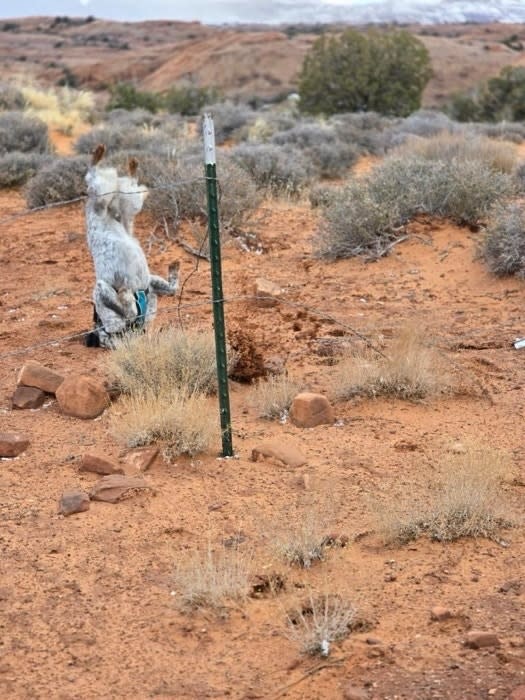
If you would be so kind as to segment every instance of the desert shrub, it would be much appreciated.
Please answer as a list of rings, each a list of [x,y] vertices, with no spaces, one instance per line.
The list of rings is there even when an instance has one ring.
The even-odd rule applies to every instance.
[[[334,191],[330,197],[325,200],[323,215],[315,244],[315,252],[322,257],[335,258],[351,257],[366,254],[381,255],[387,245],[397,237],[395,229],[400,223],[400,215],[397,203],[385,202],[375,197],[370,188],[366,179],[359,180],[352,178],[344,188]]]
[[[25,100],[21,91],[17,88],[7,83],[0,83],[0,110],[13,111],[23,110],[25,107]]]
[[[108,358],[108,368],[111,375],[116,380],[122,391],[133,396],[148,392],[154,395],[166,392],[175,393],[181,389],[190,394],[197,393],[213,393],[216,389],[216,364],[214,340],[212,333],[196,332],[184,332],[179,329],[171,327],[165,329],[153,331],[146,334],[132,333],[119,340]]]
[[[246,139],[250,141],[259,142],[265,142],[271,139],[274,134],[288,130],[296,126],[298,117],[294,111],[288,110],[273,110],[262,113],[258,112],[254,121],[249,126],[246,133]]]
[[[218,97],[216,90],[212,88],[200,87],[192,85],[174,85],[162,96],[162,105],[168,112],[180,114],[186,116],[193,116],[198,115],[203,107],[207,104],[211,104],[216,102]]]
[[[525,139],[525,124],[517,122],[502,121],[494,124],[488,123],[478,123],[471,126],[476,134],[477,133],[492,139],[496,139],[521,144]]]
[[[490,270],[498,276],[513,275],[520,277],[525,277],[525,209],[523,203],[509,203],[495,208],[492,214],[483,243],[483,256]]]
[[[504,173],[511,173],[515,170],[517,154],[515,146],[511,143],[494,141],[483,135],[453,134],[443,132],[429,139],[409,139],[402,148],[400,152],[429,160],[438,160],[451,161],[455,159],[461,161],[478,161],[493,170]]]
[[[314,596],[311,591],[308,601],[297,608],[288,612],[287,616],[288,630],[288,637],[293,641],[298,644],[302,653],[311,654],[319,654],[325,657],[329,655],[332,643],[346,638],[351,632],[357,620],[357,612],[355,607],[339,595],[329,594]]]
[[[292,145],[303,153],[306,157],[310,159],[319,175],[323,177],[337,177],[354,164],[360,154],[359,148],[350,143],[345,142],[339,139],[334,129],[320,124],[312,123],[308,124],[301,124],[285,131],[276,133],[272,138],[271,142],[281,146]]]
[[[214,551],[209,547],[205,552],[192,551],[181,552],[177,559],[173,579],[175,599],[181,609],[188,610],[204,607],[223,611],[230,601],[238,602],[247,598],[250,587],[250,572],[251,558],[237,549]]]
[[[223,144],[225,141],[236,138],[244,127],[248,129],[250,124],[255,118],[255,112],[249,107],[243,104],[236,104],[230,101],[226,101],[204,106],[200,113],[210,113],[213,119],[215,131],[215,139],[217,144]]]
[[[24,152],[47,153],[50,149],[50,143],[48,139],[48,129],[46,124],[38,118],[26,115],[20,112],[0,112],[0,156],[13,151]]]
[[[338,114],[331,116],[327,123],[332,124],[340,140],[351,144],[363,154],[382,155],[390,146],[390,134],[392,126],[400,120],[381,116],[374,112],[358,113]]]
[[[501,483],[510,472],[509,462],[502,453],[483,447],[469,446],[464,454],[451,456],[443,461],[441,468],[441,482],[431,488],[429,505],[425,507],[413,495],[402,511],[390,505],[379,512],[380,530],[385,544],[402,544],[426,535],[432,540],[447,542],[466,537],[497,539],[501,529],[512,525],[503,508],[500,495]]]
[[[34,208],[58,202],[71,200],[86,194],[85,176],[88,168],[88,161],[84,156],[57,159],[42,168],[27,182],[25,194],[28,207]]]
[[[482,121],[486,122],[515,121],[523,121],[525,117],[525,66],[504,66],[499,75],[489,79],[472,90],[454,95],[448,106],[448,111],[451,116],[459,121]]]
[[[164,456],[170,460],[182,454],[193,455],[206,451],[218,439],[218,429],[216,417],[211,409],[205,396],[201,394],[190,394],[183,390],[169,391],[164,387],[160,393],[143,388],[139,393],[122,396],[119,402],[119,413],[112,416],[111,429],[116,438],[128,447],[137,447],[160,442]]]
[[[316,183],[309,188],[309,202],[312,208],[327,207],[332,203],[337,191],[334,187]]]
[[[119,129],[127,129],[135,127],[141,128],[153,125],[157,118],[155,114],[145,109],[139,107],[129,110],[120,107],[108,111],[104,116],[106,122],[112,126],[118,126]]]
[[[153,92],[139,90],[131,83],[122,82],[110,87],[111,96],[106,106],[107,111],[121,108],[122,109],[132,110],[137,108],[146,110],[152,112],[158,111],[162,105],[162,101],[159,95]]]
[[[313,172],[312,164],[298,149],[291,147],[280,147],[274,144],[246,144],[239,145],[231,149],[231,156],[241,167],[251,175],[258,187],[265,189],[275,195],[283,195],[296,196],[300,194],[303,188],[311,179]]]
[[[127,150],[131,151],[148,152],[156,154],[169,154],[175,145],[168,142],[166,138],[161,132],[154,130],[149,131],[140,127],[122,128],[118,123],[105,126],[99,126],[81,135],[75,143],[75,151],[80,154],[91,154],[98,144],[102,143],[106,145],[108,155],[120,151]]]
[[[51,162],[54,157],[48,154],[34,153],[30,153],[10,152],[0,157],[0,188],[6,188],[18,186],[25,183],[39,171],[43,167]]]
[[[515,193],[517,184],[510,175],[498,172],[478,161],[455,158],[449,161],[439,160],[434,161],[410,155],[389,157],[364,178],[350,180],[346,187],[337,193],[325,209],[316,244],[318,255],[334,258],[359,255],[364,253],[374,255],[384,254],[390,242],[399,236],[399,228],[417,214],[423,213],[450,218],[460,224],[478,224],[486,219],[492,206]]]
[[[259,417],[271,419],[280,418],[286,415],[294,398],[299,392],[300,387],[285,374],[281,375],[271,376],[266,379],[260,379],[255,386],[251,393],[250,402]]]
[[[169,223],[176,228],[183,219],[206,221],[207,217],[206,185],[201,153],[196,158],[184,152],[177,159],[152,155],[146,152],[122,151],[109,158],[109,162],[124,170],[131,154],[139,159],[139,182],[150,188],[144,209],[149,212],[159,224]],[[221,229],[234,229],[242,226],[259,203],[261,198],[254,181],[228,155],[223,155],[217,165],[217,174],[219,185],[219,210]]]
[[[421,41],[405,31],[382,32],[376,31],[363,32],[353,29],[346,29],[339,37],[322,35],[306,55],[299,78],[300,108],[305,112],[315,114],[333,114],[341,112],[367,111],[371,110],[385,114],[406,116],[419,107],[423,90],[431,75],[429,54]]]
[[[444,371],[438,355],[425,341],[423,333],[412,326],[402,330],[382,356],[369,350],[347,354],[336,367],[334,373],[334,393],[337,399],[344,400],[357,396],[377,397],[384,396],[412,400],[421,399],[447,390],[450,382]]]

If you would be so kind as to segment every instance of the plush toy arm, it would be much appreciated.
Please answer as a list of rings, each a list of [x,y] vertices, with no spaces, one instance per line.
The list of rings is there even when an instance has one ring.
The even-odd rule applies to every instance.
[[[126,310],[122,304],[115,289],[104,281],[102,280],[98,280],[95,287],[94,298],[96,307],[102,306],[107,308],[124,318],[126,317]]]

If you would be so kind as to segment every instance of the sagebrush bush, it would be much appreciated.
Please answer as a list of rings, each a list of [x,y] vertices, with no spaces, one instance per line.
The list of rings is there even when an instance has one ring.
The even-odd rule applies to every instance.
[[[408,140],[399,152],[430,160],[436,160],[451,161],[455,159],[460,161],[479,162],[495,171],[510,174],[515,170],[517,158],[516,147],[510,143],[499,141],[495,141],[485,136],[479,135],[441,133],[429,139],[413,138]]]
[[[108,369],[111,375],[118,383],[124,393],[137,396],[143,393],[161,394],[164,392],[175,393],[181,390],[189,394],[200,393],[210,394],[216,390],[216,360],[213,334],[208,332],[184,331],[171,327],[151,331],[146,334],[140,333],[130,333],[118,341],[108,358]]]
[[[188,610],[204,607],[208,607],[219,611],[224,610],[228,603],[241,601],[248,597],[250,586],[250,577],[251,557],[236,549],[214,551],[209,547],[205,552],[193,551],[181,552],[177,558],[173,579],[175,601],[182,610]]]
[[[25,183],[38,172],[41,168],[50,163],[53,159],[52,155],[37,153],[29,153],[11,152],[4,155],[0,156],[0,188],[6,188],[18,186]]]
[[[378,516],[381,534],[385,544],[403,544],[425,535],[432,540],[447,542],[466,537],[497,539],[502,528],[511,527],[512,522],[505,513],[501,498],[501,483],[510,473],[509,460],[500,452],[483,447],[470,445],[464,454],[454,455],[444,459],[441,468],[441,482],[432,488],[428,505],[424,506],[413,495],[403,510],[390,506],[379,509]]]
[[[352,143],[340,140],[334,128],[315,123],[303,123],[285,131],[279,132],[272,137],[271,142],[281,146],[292,145],[303,153],[312,163],[319,176],[324,177],[338,177],[351,167],[360,155],[360,149]]]
[[[492,124],[490,123],[480,123],[472,125],[474,131],[489,138],[507,141],[519,144],[525,142],[525,124],[518,122],[504,121]]]
[[[357,610],[350,602],[335,594],[326,594],[315,597],[311,591],[308,601],[295,609],[287,612],[288,636],[292,641],[298,644],[302,653],[311,654],[319,654],[325,657],[330,654],[332,643],[346,638],[351,632],[357,620]]]
[[[410,155],[390,156],[365,177],[351,179],[345,187],[337,193],[326,207],[316,243],[316,250],[319,255],[332,258],[353,256],[365,253],[377,256],[386,252],[391,241],[396,239],[402,226],[418,214],[429,214],[449,218],[459,224],[477,225],[485,221],[493,205],[515,194],[517,187],[513,176],[499,172],[479,161],[454,158],[450,161],[432,160]]]
[[[0,83],[0,110],[13,111],[23,110],[25,106],[25,99],[21,91],[16,87],[8,83]]]
[[[274,144],[251,144],[247,143],[238,145],[231,150],[231,156],[243,169],[251,175],[258,187],[266,190],[275,195],[282,195],[297,196],[310,181],[313,173],[313,168],[311,163],[301,151],[293,147],[280,147]]]
[[[254,121],[256,113],[249,106],[242,104],[236,104],[230,101],[225,101],[207,105],[201,110],[201,114],[210,113],[213,118],[215,133],[215,139],[217,144],[221,144],[231,139],[235,140],[241,133],[243,129],[248,130],[250,124]]]
[[[177,158],[136,151],[120,151],[109,157],[109,162],[124,172],[130,155],[135,156],[139,160],[138,181],[150,189],[143,209],[150,213],[159,225],[170,224],[176,228],[182,220],[199,220],[203,222],[207,220],[207,203],[205,173],[201,155],[194,157],[184,152]],[[219,198],[219,210],[221,230],[236,229],[242,226],[249,218],[260,202],[261,196],[253,179],[248,175],[227,154],[221,154],[217,167]]]
[[[110,155],[122,150],[149,152],[153,154],[166,155],[170,154],[174,148],[174,144],[169,142],[161,132],[154,130],[150,131],[139,127],[123,128],[117,123],[104,126],[98,126],[83,134],[78,138],[75,144],[75,151],[80,154],[87,154],[92,153],[98,144],[103,143]]]
[[[423,332],[412,326],[403,329],[384,352],[383,356],[370,350],[347,354],[334,369],[334,394],[337,399],[346,400],[356,396],[376,397],[383,396],[412,400],[420,399],[446,391],[449,387],[449,380],[443,369],[442,363],[436,352],[425,342]]]
[[[50,151],[51,147],[48,136],[48,127],[43,121],[35,117],[29,116],[21,112],[12,111],[0,113],[0,156],[13,151],[24,152],[46,153]]]
[[[120,108],[114,108],[105,113],[104,118],[107,123],[112,126],[118,126],[119,129],[142,128],[155,124],[158,117],[154,113],[142,108],[135,108],[131,110]]]
[[[58,202],[71,200],[86,194],[85,176],[88,168],[88,159],[82,156],[63,158],[56,159],[43,167],[27,182],[25,192],[26,202],[29,208],[34,208]]]
[[[492,212],[491,219],[487,228],[482,247],[483,256],[490,270],[498,276],[515,275],[521,278],[525,278],[525,207],[522,202],[513,202],[495,208]]]
[[[281,418],[286,415],[294,398],[299,392],[300,388],[299,384],[291,380],[286,374],[275,376],[270,376],[265,379],[260,379],[253,388],[250,397],[250,403],[254,408],[259,417],[270,419]]]
[[[313,563],[324,559],[326,551],[326,538],[329,531],[329,521],[331,513],[328,509],[328,503],[321,503],[306,505],[292,517],[290,511],[283,515],[281,525],[276,527],[273,522],[270,537],[273,549],[277,555],[291,565],[299,566],[303,568],[310,568]]]

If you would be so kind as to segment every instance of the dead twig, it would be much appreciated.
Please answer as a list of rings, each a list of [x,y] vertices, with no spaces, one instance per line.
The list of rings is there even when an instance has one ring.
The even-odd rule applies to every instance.
[[[328,668],[332,668],[341,666],[347,657],[343,657],[332,661],[323,662],[309,669],[299,678],[284,686],[279,689],[274,697],[276,700],[286,694],[289,690],[320,671]]]

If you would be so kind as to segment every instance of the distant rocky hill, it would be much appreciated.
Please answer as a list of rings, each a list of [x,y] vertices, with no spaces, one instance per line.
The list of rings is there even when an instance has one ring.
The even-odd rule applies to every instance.
[[[117,81],[134,81],[140,88],[162,91],[177,83],[184,82],[215,87],[226,96],[247,99],[256,97],[268,100],[277,98],[295,90],[297,78],[304,56],[322,29],[319,25],[294,24],[277,27],[257,25],[213,27],[194,22],[160,21],[129,23],[100,20],[94,18],[36,17],[17,20],[0,20],[0,63],[3,79],[18,75],[30,77],[46,85],[66,84],[103,91]],[[419,36],[431,53],[434,75],[424,95],[424,106],[439,106],[455,91],[474,85],[480,80],[498,73],[504,65],[525,63],[525,24],[493,24],[410,25],[409,29]],[[332,25],[330,29],[337,32],[342,26]],[[464,1],[463,6],[480,4]],[[504,0],[497,0],[494,5],[502,4]]]

